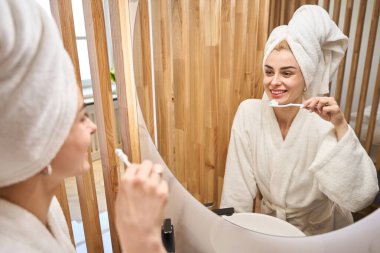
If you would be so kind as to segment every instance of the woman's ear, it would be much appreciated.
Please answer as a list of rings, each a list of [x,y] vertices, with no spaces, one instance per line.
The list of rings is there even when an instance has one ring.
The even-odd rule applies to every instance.
[[[43,175],[47,176],[51,176],[52,174],[52,168],[50,164],[46,166],[41,172]]]

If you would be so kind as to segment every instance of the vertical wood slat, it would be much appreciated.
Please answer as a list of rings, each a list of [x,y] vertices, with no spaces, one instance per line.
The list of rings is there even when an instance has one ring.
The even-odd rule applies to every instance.
[[[234,96],[232,96],[232,103],[229,105],[236,109],[242,100],[249,98],[249,94],[244,94],[243,88],[245,84],[244,80],[245,78],[245,72],[246,46],[245,47],[247,36],[246,38],[247,28],[247,1],[241,1],[240,4],[236,4],[235,11],[235,24],[234,47],[234,51],[232,69],[232,87]],[[233,116],[236,110],[231,112]],[[232,121],[230,122],[226,122],[229,126]]]
[[[269,6],[270,0],[261,0],[260,3],[260,7],[258,12],[258,16],[257,27],[258,31],[256,35],[256,41],[257,45],[255,61],[256,61],[255,72],[255,83],[253,97],[256,98],[261,98],[263,94],[264,90],[263,84],[263,72],[262,65],[264,54],[265,47],[267,39],[269,35],[268,31],[269,21],[268,22],[269,16]]]
[[[174,122],[172,116],[174,113],[174,92],[172,74],[172,58],[171,35],[170,24],[171,22],[169,13],[170,13],[171,4],[169,0],[164,0],[160,1],[152,1],[152,12],[153,44],[155,75],[156,106],[157,122],[157,129],[158,149],[161,155],[169,167],[170,168],[174,168],[174,135],[175,137]]]
[[[249,89],[249,97],[258,97],[256,93],[257,88],[261,87],[261,84],[259,84],[259,79],[261,75],[261,66],[259,58],[259,39],[258,35],[259,31],[263,27],[259,27],[259,23],[260,13],[259,11],[263,1],[248,1],[248,10],[247,33],[246,48],[247,56],[246,60],[245,73],[246,84]],[[264,30],[262,36],[262,37],[266,37],[267,30]],[[251,45],[257,45],[254,47]],[[257,68],[259,65],[259,69]]]
[[[66,183],[62,182],[57,189],[55,193],[55,195],[60,204],[64,214],[68,227],[71,241],[74,246],[75,246],[75,242],[73,232],[71,220],[71,217],[68,204],[66,189],[65,184]]]
[[[217,149],[216,160],[216,178],[214,181],[216,186],[214,189],[214,195],[218,196],[215,202],[217,207],[219,205],[219,199],[221,195],[223,183],[225,164],[229,139],[228,137],[230,134],[229,122],[232,122],[233,114],[229,105],[232,104],[233,99],[230,94],[234,94],[233,87],[233,62],[235,51],[234,42],[233,38],[235,37],[235,13],[236,15],[234,1],[226,0],[221,0],[221,20],[220,47],[219,51],[220,59],[218,64],[219,68],[219,73],[217,87],[217,92],[216,94],[218,98],[217,108],[216,115],[217,113],[216,144]]]
[[[346,60],[347,54],[345,54],[343,59],[339,66],[338,71],[336,85],[335,92],[334,96],[338,104],[340,104],[342,93],[342,91],[344,76],[346,64]],[[353,0],[347,0],[347,4],[346,4],[344,21],[343,32],[347,37],[349,37],[352,17],[353,5]]]
[[[376,165],[376,167],[378,172],[380,172],[380,148],[377,154]]]
[[[281,2],[273,0],[271,0],[270,3],[270,11],[269,24],[269,28],[268,32],[270,33],[273,29],[281,24],[281,19],[280,21],[281,13]]]
[[[286,7],[288,3],[286,2],[288,1],[280,1],[280,11],[281,9],[280,14],[281,12],[280,17],[280,25],[286,24],[288,23],[287,16],[287,11]]]
[[[109,1],[110,11],[111,30],[113,45],[113,50],[115,69],[115,73],[117,86],[119,118],[121,131],[122,132],[121,136],[123,149],[130,158],[132,162],[137,163],[141,162],[140,151],[140,146],[138,134],[137,104],[135,80],[133,68],[132,49],[132,42],[129,12],[129,4],[128,0],[117,0],[115,1]],[[147,76],[145,80],[150,79]],[[147,75],[151,74],[150,70]]]
[[[364,68],[363,78],[362,78],[360,95],[359,104],[357,112],[357,116],[355,126],[355,131],[356,135],[360,138],[362,123],[364,114],[364,110],[366,102],[368,88],[370,75],[372,64],[373,55],[375,43],[379,17],[379,11],[380,1],[375,1],[372,14],[371,23],[368,41],[366,56]]]
[[[95,185],[93,168],[91,159],[91,152],[90,148],[88,154],[89,154],[88,158],[90,162],[90,170],[84,174],[76,177],[76,182],[78,191],[80,207],[81,214],[83,222],[83,226],[85,235],[86,245],[88,252],[103,252],[103,242],[100,224],[99,212],[96,194],[96,190]]]
[[[201,16],[204,19],[200,20],[204,27],[204,61],[203,73],[202,74],[205,85],[203,91],[204,108],[203,112],[204,116],[203,129],[203,138],[199,140],[202,145],[204,152],[202,164],[204,169],[200,176],[202,180],[200,182],[200,193],[202,202],[214,202],[217,198],[216,191],[214,190],[217,186],[216,173],[216,158],[217,148],[215,145],[216,140],[217,114],[215,113],[218,101],[218,97],[212,95],[217,89],[220,68],[219,64],[220,40],[220,35],[221,1],[217,0],[215,1],[206,1]]]
[[[304,5],[308,3],[307,0],[300,0],[300,6]]]
[[[116,158],[114,151],[115,150],[114,125],[115,119],[114,112],[110,79],[110,71],[108,62],[107,47],[103,6],[102,0],[83,0],[83,4],[88,50],[89,54],[91,77],[93,88],[94,101],[97,118],[98,133],[100,150],[101,161],[102,165],[106,199],[112,246],[113,252],[120,252],[120,248],[117,236],[114,220],[114,205],[119,177]]]
[[[363,28],[364,24],[365,14],[367,5],[367,1],[365,0],[361,0],[359,9],[359,13],[358,17],[357,26],[353,51],[352,60],[349,81],[347,92],[345,109],[344,112],[347,122],[350,122],[352,105],[354,92],[355,88],[355,84],[357,72],[361,44]]]
[[[190,25],[189,30],[192,35],[189,42],[191,54],[189,60],[191,74],[190,78],[189,101],[189,112],[192,122],[192,127],[188,128],[187,143],[190,143],[188,152],[192,153],[192,159],[190,159],[186,165],[187,178],[188,182],[188,190],[193,193],[194,197],[195,197],[202,202],[200,191],[201,182],[200,181],[201,174],[204,172],[202,148],[202,144],[200,138],[203,138],[203,112],[200,111],[204,105],[203,94],[204,86],[198,87],[197,84],[202,83],[202,72],[204,69],[204,62],[203,58],[204,48],[204,33],[202,29],[203,23],[202,25],[201,15],[204,6],[201,5],[200,1],[191,1],[189,4],[189,21]],[[190,170],[189,167],[198,168],[197,170]]]
[[[175,162],[173,170],[177,178],[186,188],[188,187],[185,174],[187,165],[186,162],[188,145],[183,145],[183,143],[187,143],[187,133],[190,123],[189,111],[190,104],[189,100],[190,86],[190,66],[189,62],[190,52],[189,9],[189,2],[181,0],[182,1],[173,1],[171,11],[172,21],[171,23],[173,47],[173,84],[177,84],[174,87],[174,107],[175,141],[174,145],[175,151]]]
[[[91,166],[89,172],[85,172],[82,176],[78,176],[76,179],[80,204],[87,249],[92,252],[103,252],[102,237],[101,233],[96,194],[91,157],[90,154],[89,157],[89,163]],[[82,88],[80,75],[78,55],[77,50],[73,16],[72,11],[71,1],[64,1],[50,0],[50,4],[53,16],[57,22],[58,26],[60,30],[64,45],[72,60],[78,85],[82,92]],[[69,229],[72,240],[74,242],[70,215],[68,211],[67,198],[65,188],[61,186],[61,193],[66,198],[64,211],[67,208],[65,215],[68,220]],[[89,148],[89,154],[92,152],[90,152],[91,148]]]
[[[337,24],[338,27],[339,21],[340,12],[341,6],[341,0],[334,0],[333,19],[332,17],[333,21]]]
[[[323,0],[323,8],[328,12],[329,12],[330,4],[330,0]]]
[[[307,4],[317,5],[318,4],[318,0],[307,0],[306,3]]]
[[[136,88],[140,98],[139,102],[143,115],[145,115],[145,122],[148,130],[152,139],[155,139],[154,126],[153,96],[152,77],[151,48],[150,47],[151,41],[150,34],[149,11],[148,0],[139,0],[138,13],[135,21],[135,25],[134,29],[139,29],[139,34],[133,37],[133,54],[136,53],[142,57],[134,57],[133,60]]]
[[[368,127],[366,138],[365,147],[366,150],[369,154],[371,151],[372,143],[375,130],[377,113],[380,99],[380,63],[378,63],[377,74],[376,78],[374,91],[373,93],[371,110]],[[379,171],[380,169],[380,165],[378,161],[376,165],[376,166]],[[380,153],[376,156],[380,159]],[[379,150],[380,151],[380,147]]]

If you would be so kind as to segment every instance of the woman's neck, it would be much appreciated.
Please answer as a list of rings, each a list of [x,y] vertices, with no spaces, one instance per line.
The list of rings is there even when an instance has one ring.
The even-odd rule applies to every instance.
[[[274,108],[274,111],[279,127],[280,128],[283,139],[285,139],[292,123],[294,119],[299,111],[299,108],[297,107],[289,107],[285,108]]]
[[[1,188],[0,193],[0,197],[23,208],[28,211],[34,215],[47,227],[47,216],[50,204],[52,199],[54,195],[54,189],[48,189],[48,188],[44,179],[45,175],[38,174],[22,182],[7,187]]]

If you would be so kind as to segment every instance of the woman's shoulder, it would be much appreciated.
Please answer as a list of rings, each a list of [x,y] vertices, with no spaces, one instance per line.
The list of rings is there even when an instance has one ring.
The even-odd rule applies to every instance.
[[[262,101],[258,99],[248,99],[241,102],[238,107],[234,118],[234,126],[241,128],[241,127],[246,128],[244,127],[252,128],[255,124],[256,121],[257,123],[261,114],[261,107]]]
[[[263,102],[259,99],[246,99],[240,103],[238,109],[237,108],[237,113],[244,114],[257,114],[257,113],[260,109]]]
[[[244,107],[242,108],[251,107],[257,107],[261,106],[262,102],[262,100],[260,99],[245,99],[247,100],[243,100],[240,104],[239,107]]]

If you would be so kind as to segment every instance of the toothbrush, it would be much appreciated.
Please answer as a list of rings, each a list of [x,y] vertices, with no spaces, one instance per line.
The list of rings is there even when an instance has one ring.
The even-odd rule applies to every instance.
[[[292,103],[280,105],[276,100],[272,100],[269,102],[269,106],[272,107],[284,107],[297,106],[301,108],[305,106],[302,104],[294,104]]]
[[[131,166],[132,164],[129,162],[128,157],[121,149],[115,149],[115,152],[116,154],[120,159],[127,167],[127,168]],[[154,171],[162,177],[163,173],[163,169],[153,168]]]
[[[115,153],[127,167],[131,167],[129,166],[133,165],[129,162],[128,157],[121,149],[115,149]]]

